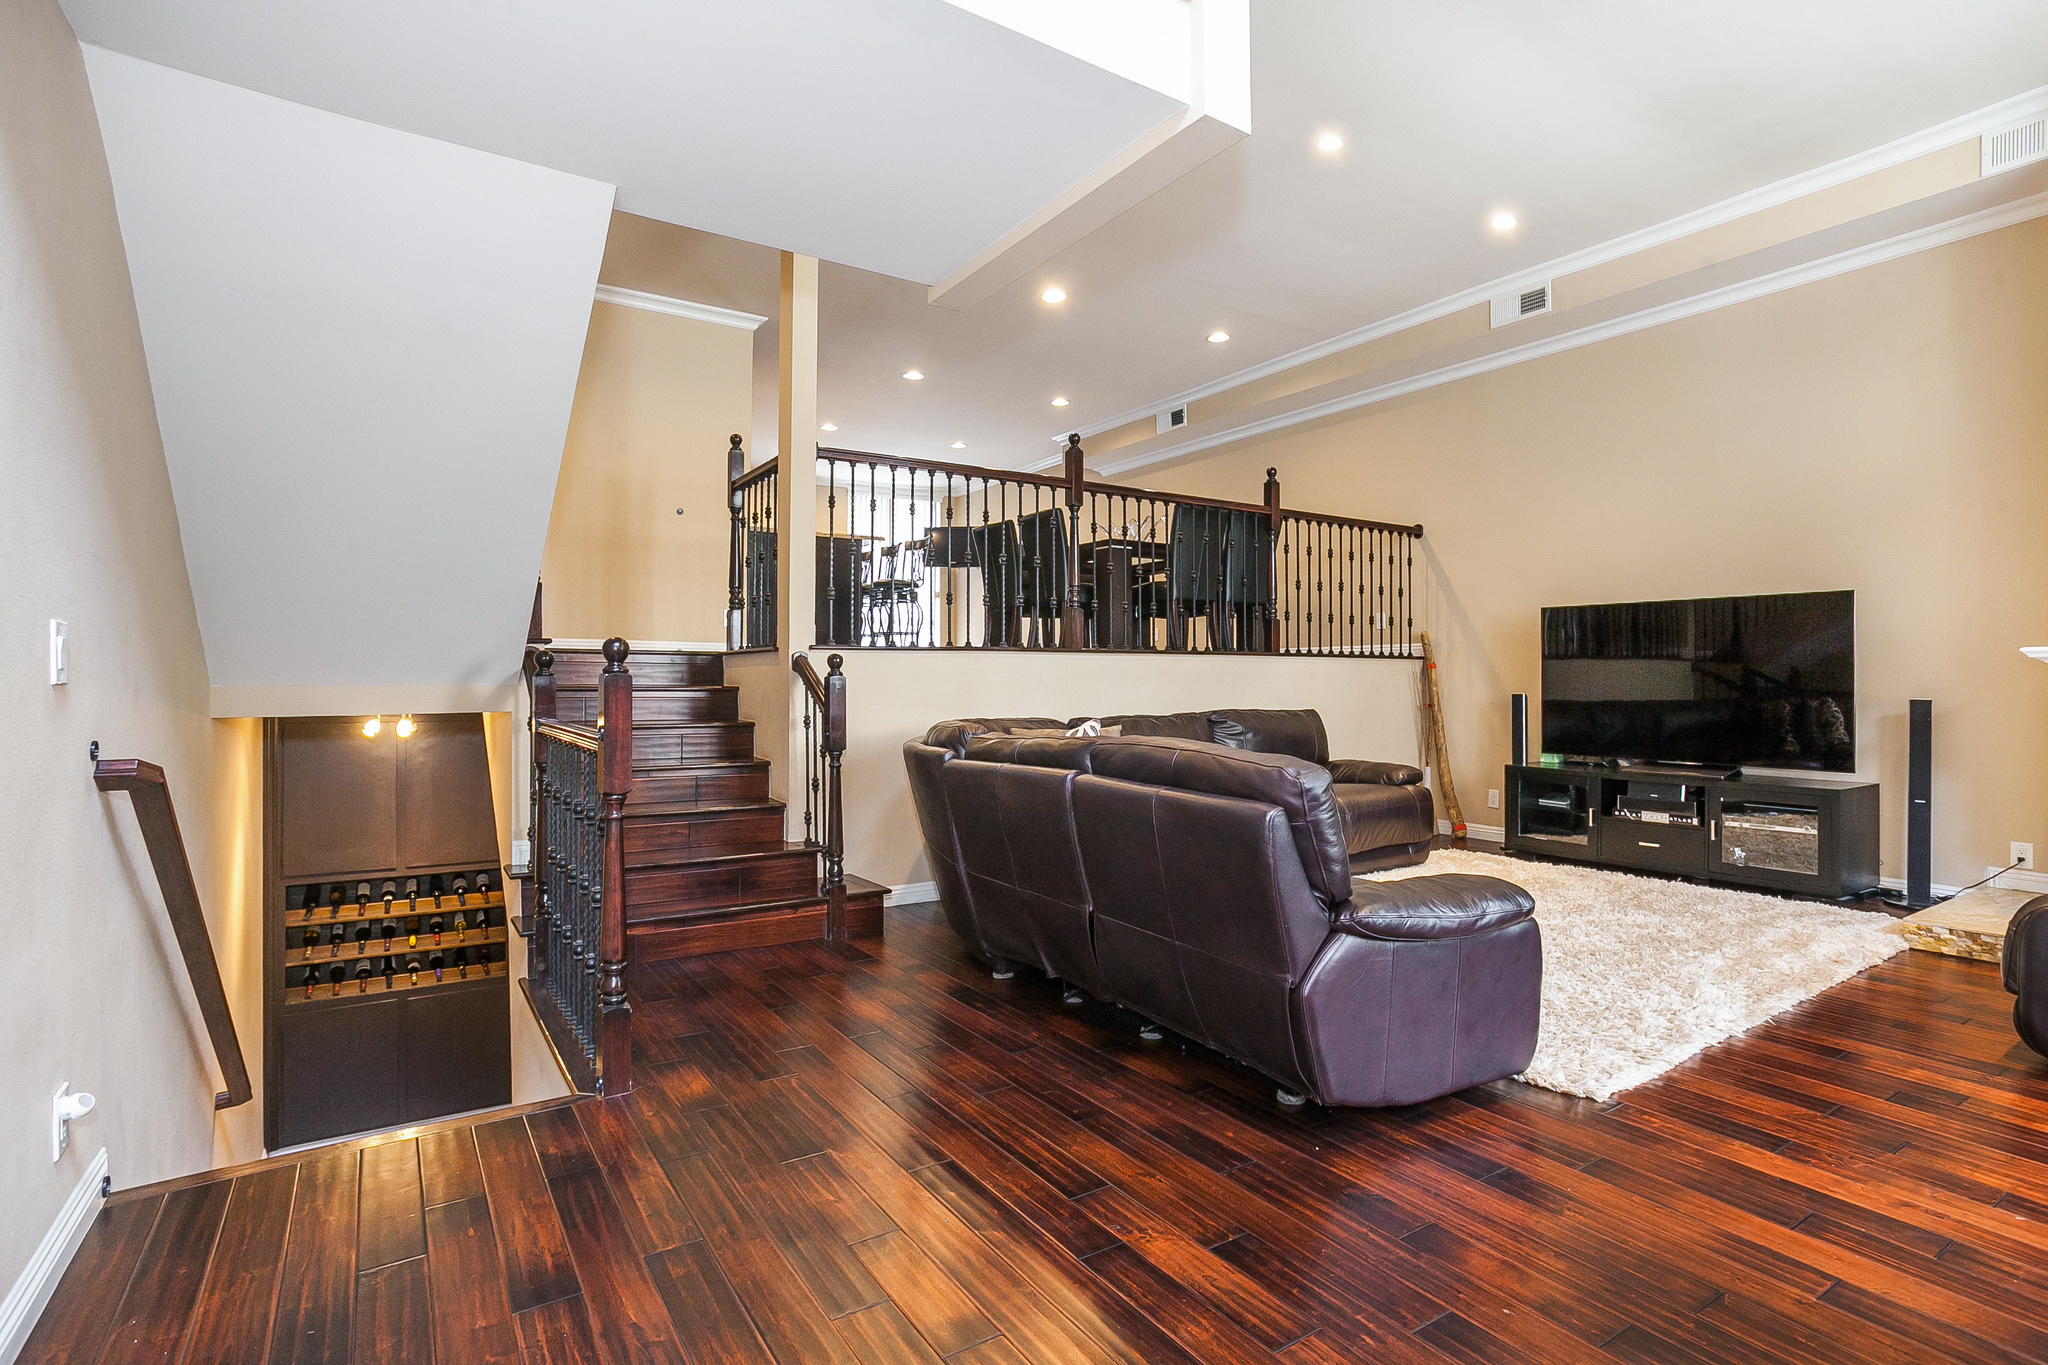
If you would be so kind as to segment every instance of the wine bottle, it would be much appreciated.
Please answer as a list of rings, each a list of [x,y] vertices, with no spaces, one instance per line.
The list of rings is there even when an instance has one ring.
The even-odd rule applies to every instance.
[[[453,887],[458,900],[458,905],[466,905],[466,897],[468,890],[468,880],[463,874],[457,874],[454,879]]]
[[[394,989],[395,970],[393,960],[387,956],[382,963],[382,972],[387,990]]]
[[[409,984],[417,986],[419,973],[422,968],[420,960],[417,956],[411,956],[406,963],[406,970],[409,974],[410,978]]]
[[[320,902],[320,894],[321,888],[317,883],[304,888],[302,908],[308,916],[317,908]]]
[[[359,915],[366,912],[371,898],[370,893],[370,884],[366,881],[358,884],[356,891],[356,900]]]
[[[488,898],[490,883],[490,874],[486,872],[479,872],[476,877],[475,882],[477,892],[481,898]]]
[[[445,964],[445,959],[443,954],[439,952],[434,952],[429,955],[427,962],[429,968],[433,971],[436,982],[442,980]]]
[[[435,943],[440,943],[443,929],[443,922],[439,916],[433,916],[428,921],[428,932],[433,935]]]
[[[416,876],[407,879],[406,888],[409,910],[416,913],[418,908],[419,880]]]
[[[367,961],[359,961],[356,965],[352,975],[357,984],[359,994],[367,991],[368,983],[372,976],[371,967]]]
[[[317,968],[307,967],[301,980],[308,1000],[312,999],[318,979]]]
[[[445,877],[441,874],[434,874],[429,879],[429,891],[432,897],[434,908],[439,909],[445,883]]]
[[[458,942],[464,938],[468,926],[466,916],[462,911],[458,911],[454,917],[453,926]]]
[[[381,890],[381,897],[385,911],[390,912],[397,895],[397,887],[395,881],[387,880],[383,883]]]
[[[407,939],[407,948],[415,948],[418,942],[419,922],[416,918],[408,921],[406,925]]]
[[[346,968],[337,963],[329,966],[327,970],[327,978],[330,983],[338,986],[346,977]]]
[[[330,889],[328,899],[330,916],[337,915],[344,901],[344,892],[342,886],[337,884]]]
[[[358,956],[364,951],[362,945],[366,944],[372,937],[371,927],[366,923],[359,922],[353,932],[352,938],[358,946]]]

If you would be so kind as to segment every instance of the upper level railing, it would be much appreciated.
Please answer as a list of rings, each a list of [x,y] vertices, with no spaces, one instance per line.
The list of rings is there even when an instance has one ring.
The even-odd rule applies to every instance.
[[[1087,479],[1078,437],[1070,437],[1059,477],[821,447],[817,460],[815,643],[866,648],[1018,648],[1410,657],[1417,654],[1415,549],[1423,528],[1285,509],[1276,472],[1268,469],[1260,503],[1236,502],[1153,491]],[[764,534],[741,509],[741,490],[773,468],[766,466],[734,484],[733,603],[760,602],[766,582],[768,630],[748,643],[772,643],[775,538],[771,515]]]
[[[843,823],[841,809],[841,763],[847,744],[847,695],[841,655],[833,654],[827,659],[828,673],[821,678],[806,655],[799,653],[792,656],[791,667],[802,689],[804,743],[803,801],[804,843],[822,850],[821,889],[827,900],[825,937],[834,943],[847,938]]]
[[[626,953],[623,830],[623,807],[632,786],[632,691],[626,641],[615,637],[604,643],[597,724],[584,725],[555,720],[554,657],[545,647],[534,652],[532,683],[532,868],[537,891],[531,921],[526,986],[558,1056],[579,1090],[614,1096],[630,1091],[630,1010],[625,983]]]
[[[253,1098],[251,1083],[163,770],[158,765],[137,759],[95,760],[94,782],[102,792],[129,791],[134,811],[226,1089],[214,1094],[215,1110],[238,1106]]]
[[[732,650],[774,647],[776,640],[777,530],[776,519],[777,466],[771,461],[749,473],[745,471],[741,435],[733,434],[728,453],[729,501],[732,517],[727,624],[727,649]]]

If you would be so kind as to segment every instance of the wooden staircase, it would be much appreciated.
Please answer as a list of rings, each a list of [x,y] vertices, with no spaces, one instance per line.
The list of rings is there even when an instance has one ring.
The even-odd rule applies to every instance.
[[[755,756],[753,724],[738,717],[738,689],[724,684],[722,655],[635,651],[626,662],[632,676],[633,787],[623,810],[628,961],[656,960],[825,938],[826,901],[821,889],[821,849],[786,840],[786,804],[769,798],[770,762]],[[596,721],[602,657],[597,650],[552,649],[556,719],[586,723]],[[880,934],[884,886],[847,876],[847,926],[851,935]]]

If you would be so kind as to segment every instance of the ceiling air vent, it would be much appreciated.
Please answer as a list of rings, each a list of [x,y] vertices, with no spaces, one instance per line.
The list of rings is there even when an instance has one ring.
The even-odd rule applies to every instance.
[[[1530,317],[1546,313],[1552,310],[1551,282],[1545,281],[1516,292],[1496,297],[1491,300],[1491,326],[1495,328]]]
[[[1187,407],[1183,405],[1157,414],[1157,433],[1162,434],[1187,424]]]
[[[1980,140],[1980,175],[1987,176],[2048,157],[2048,115],[2013,127],[1983,135]]]

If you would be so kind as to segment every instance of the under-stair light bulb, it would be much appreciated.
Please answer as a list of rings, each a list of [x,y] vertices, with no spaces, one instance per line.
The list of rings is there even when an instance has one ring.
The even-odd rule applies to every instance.
[[[381,730],[381,717],[374,716],[367,719],[361,727],[363,735],[367,738],[375,739]]]
[[[410,737],[415,731],[415,724],[410,715],[406,714],[401,716],[395,727],[395,734],[402,739]]]

